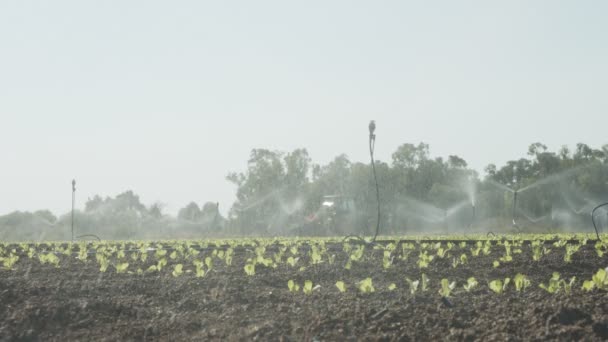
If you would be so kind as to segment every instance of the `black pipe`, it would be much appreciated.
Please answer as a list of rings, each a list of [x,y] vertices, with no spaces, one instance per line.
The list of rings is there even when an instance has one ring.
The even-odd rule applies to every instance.
[[[596,224],[594,215],[596,210],[597,210],[602,207],[607,206],[608,206],[608,202],[596,206],[592,211],[591,214],[591,219],[596,233],[597,239],[597,240],[601,240],[599,234]]]

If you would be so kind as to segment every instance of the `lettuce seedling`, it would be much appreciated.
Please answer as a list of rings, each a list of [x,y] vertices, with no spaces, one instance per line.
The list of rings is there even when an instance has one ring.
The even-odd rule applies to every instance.
[[[372,283],[372,279],[371,278],[367,278],[359,282],[359,290],[364,293],[370,293],[375,291],[375,290]]]
[[[525,291],[526,288],[530,286],[530,281],[525,275],[518,273],[514,278],[514,284],[516,291],[521,292],[521,291]]]
[[[428,290],[429,282],[430,284],[430,279],[423,273],[421,276],[421,289],[424,293],[425,292]]]
[[[441,247],[437,249],[437,253],[436,254],[439,258],[443,258],[447,256],[448,255],[447,252],[448,250]]]
[[[603,243],[602,241],[597,241],[595,245],[595,250],[599,258],[600,257],[601,259],[606,252],[606,247]]]
[[[570,263],[572,260],[572,256],[580,249],[580,245],[567,245],[566,247],[566,251],[564,256],[564,260],[566,263]]]
[[[595,284],[593,280],[586,280],[583,282],[582,289],[585,290],[586,292],[590,292],[595,286]]]
[[[226,250],[226,254],[224,260],[226,265],[229,266],[233,263],[232,262],[234,252],[232,248],[229,248]]]
[[[593,275],[592,280],[595,286],[596,287],[601,290],[608,290],[608,274],[605,269],[600,269],[595,273],[597,274]]]
[[[393,259],[391,256],[391,251],[385,250],[383,253],[383,268],[386,269],[390,268],[392,264],[393,260]]]
[[[207,272],[213,269],[213,259],[210,257],[206,257],[205,260],[205,264],[207,267]]]
[[[161,271],[163,267],[167,265],[167,261],[166,258],[160,258],[162,259],[158,260],[156,267],[159,272]]]
[[[456,284],[455,282],[449,283],[448,279],[444,278],[441,281],[441,290],[440,288],[439,293],[442,297],[446,297],[446,298],[450,296],[452,290],[455,288]]]
[[[564,291],[566,294],[570,294],[573,286],[576,281],[576,277],[574,276],[569,280],[571,281],[567,282],[563,279],[561,281]]]
[[[249,276],[251,276],[255,275],[255,263],[249,263],[244,266],[245,273]]]
[[[560,274],[557,272],[553,272],[551,279],[549,281],[548,286],[543,283],[540,284],[539,287],[545,290],[551,294],[555,294],[555,293],[559,292],[560,289],[562,284],[560,281]]]
[[[39,259],[42,265],[47,263],[51,264],[57,268],[59,267],[59,263],[60,261],[59,259],[54,253],[50,252],[51,253],[43,254],[39,254]],[[100,256],[105,259],[104,255]],[[109,265],[109,260],[108,263]]]
[[[504,282],[499,279],[491,281],[489,284],[490,289],[496,293],[499,294],[503,294],[507,287],[510,282],[510,278],[505,278]]]
[[[338,289],[342,293],[346,291],[346,286],[344,282],[342,281],[337,281],[335,285]]]
[[[308,280],[307,280],[304,282],[303,291],[306,295],[308,295],[312,294],[313,288],[313,286],[312,281]]]
[[[425,268],[427,268],[432,260],[434,259],[434,256],[430,255],[428,255],[427,251],[422,251],[419,253],[419,257],[417,262],[418,266],[420,269]]]
[[[19,259],[19,258],[16,254],[10,253],[9,256],[5,257],[0,257],[0,261],[2,262],[5,269],[12,270],[15,264]]]
[[[291,256],[287,258],[287,264],[292,267],[296,267],[295,266],[299,258],[295,258]]]
[[[130,264],[126,262],[124,263],[119,263],[115,265],[115,266],[117,273],[124,273],[126,272],[129,265]]]
[[[395,290],[397,287],[395,283],[391,283],[388,287],[388,290],[391,291]]]
[[[418,280],[413,281],[407,277],[405,278],[409,286],[410,292],[411,295],[415,295],[416,292],[418,288],[420,281]]]
[[[181,264],[176,264],[175,266],[174,264],[174,269],[172,273],[172,274],[174,277],[178,277],[182,275],[183,274],[182,267],[183,269],[183,265]]]
[[[465,291],[469,292],[478,285],[478,283],[474,277],[471,277],[467,279],[467,284],[463,285],[463,287],[465,290]]]
[[[289,280],[288,283],[288,287],[290,292],[298,292],[300,287],[298,287],[300,286],[293,281],[294,280]]]

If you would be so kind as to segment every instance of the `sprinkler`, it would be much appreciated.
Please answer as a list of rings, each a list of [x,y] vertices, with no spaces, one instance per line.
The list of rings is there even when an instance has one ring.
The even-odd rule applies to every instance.
[[[374,120],[370,121],[368,128],[369,130],[369,149],[374,180],[376,192],[377,206],[377,215],[376,228],[375,233],[370,243],[366,242],[361,236],[353,235],[348,235],[343,239],[346,240],[353,238],[361,241],[365,244],[374,244],[379,233],[380,225],[380,214],[381,216],[380,207],[380,200],[379,187],[377,178],[374,158],[375,142],[376,135],[375,134],[376,125]]]
[[[601,240],[599,234],[595,220],[594,213],[595,215],[596,210],[597,210],[605,206],[608,206],[608,202],[596,206],[592,211],[591,214],[591,219],[596,233],[597,239],[597,240]]]
[[[75,198],[76,186],[76,182],[74,178],[72,181],[72,199],[71,218],[71,237],[72,243],[74,240],[74,214]]]
[[[375,133],[376,126],[374,120],[371,120],[368,127],[369,129],[369,146],[372,169],[375,185],[376,190],[377,208],[377,215],[376,228],[374,236],[371,242],[374,242],[379,234],[380,222],[380,198],[378,182],[376,173],[374,157],[375,141],[376,136]]]

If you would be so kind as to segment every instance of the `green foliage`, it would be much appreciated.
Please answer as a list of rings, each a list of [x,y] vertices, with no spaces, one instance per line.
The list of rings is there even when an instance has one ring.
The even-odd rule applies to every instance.
[[[56,267],[59,267],[59,264],[60,260],[54,253],[50,252],[46,254],[39,254],[38,256],[39,260],[43,265],[47,263],[51,264]],[[109,262],[108,260],[108,264],[109,266]],[[104,271],[101,272],[105,272],[105,269]],[[107,270],[107,265],[106,268]]]
[[[597,289],[608,291],[608,272],[604,269],[600,269],[596,272],[597,273],[593,275],[592,280],[594,284],[594,287],[599,288]]]
[[[308,295],[312,294],[313,289],[313,285],[312,281],[308,280],[307,280],[304,282],[303,291],[306,295]]]
[[[421,289],[424,293],[425,292],[427,291],[429,286],[430,280],[426,275],[426,274],[423,273],[421,276]]]
[[[251,276],[255,275],[255,263],[249,263],[244,266],[245,273],[249,276]]]
[[[118,273],[126,273],[127,270],[129,266],[129,263],[125,262],[123,263],[119,263],[115,265],[116,271]]]
[[[390,268],[393,262],[393,258],[391,256],[391,252],[387,250],[386,249],[383,253],[383,268],[386,269]]]
[[[489,286],[491,290],[498,294],[502,294],[506,290],[508,285],[510,282],[510,278],[505,278],[504,283],[501,279],[493,280],[489,283]]]
[[[415,280],[413,281],[409,278],[405,278],[409,286],[410,292],[411,295],[415,295],[418,289],[420,281],[419,280]]]
[[[444,278],[441,281],[441,289],[439,290],[439,294],[443,297],[449,297],[453,289],[455,288],[456,284],[455,282],[449,283],[448,279]]]
[[[425,268],[427,268],[432,260],[434,259],[434,256],[428,254],[427,251],[421,251],[417,262],[418,266],[420,269]]]
[[[178,277],[182,275],[183,273],[183,265],[181,264],[177,264],[173,266],[175,267],[174,268],[172,274],[174,277]]]
[[[525,275],[518,273],[514,278],[514,284],[516,291],[520,292],[523,291],[530,286],[530,280]]]
[[[14,266],[19,259],[19,258],[16,254],[10,253],[9,256],[4,257],[0,257],[0,262],[2,262],[4,268],[8,270],[13,270],[14,268]]]
[[[337,281],[335,285],[338,289],[342,293],[346,291],[346,286],[344,282],[342,281]]]
[[[564,256],[564,260],[566,263],[570,263],[572,260],[572,256],[580,249],[581,245],[576,245],[568,244],[570,245],[566,245],[566,251]]]
[[[467,284],[463,285],[463,289],[464,288],[466,292],[469,292],[476,287],[477,287],[478,283],[476,279],[473,277],[471,277],[467,279]]]
[[[290,292],[294,293],[299,291],[300,287],[299,285],[292,280],[289,280],[288,283],[288,288]]]
[[[375,289],[373,286],[372,279],[370,278],[366,278],[358,283],[359,287],[359,290],[363,293],[370,293],[375,291]]]
[[[564,279],[560,279],[560,275],[558,272],[554,272],[550,280],[549,281],[548,285],[540,284],[539,287],[552,294],[560,293],[563,289],[563,293],[570,294],[571,290],[574,285],[576,281],[576,277],[572,277],[568,282]],[[583,286],[584,288],[584,283]]]

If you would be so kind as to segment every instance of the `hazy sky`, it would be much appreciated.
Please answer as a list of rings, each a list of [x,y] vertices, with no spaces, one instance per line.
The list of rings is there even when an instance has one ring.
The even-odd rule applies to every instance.
[[[555,149],[564,144],[586,143],[598,148],[608,141],[608,2],[604,1],[300,1],[55,1],[1,1],[0,9],[0,215],[15,210],[49,209],[65,214],[70,208],[70,180],[75,177],[78,183],[78,208],[93,194],[112,195],[132,188],[147,205],[160,199],[172,213],[189,202],[219,201],[225,213],[234,199],[235,188],[224,179],[228,171],[244,171],[251,148],[287,150],[306,147],[315,162],[324,163],[343,152],[356,161],[367,161],[367,124],[370,119],[377,120],[377,157],[385,162],[401,143],[429,142],[433,156],[459,155],[480,172],[486,165],[524,156],[530,143],[540,141]]]

